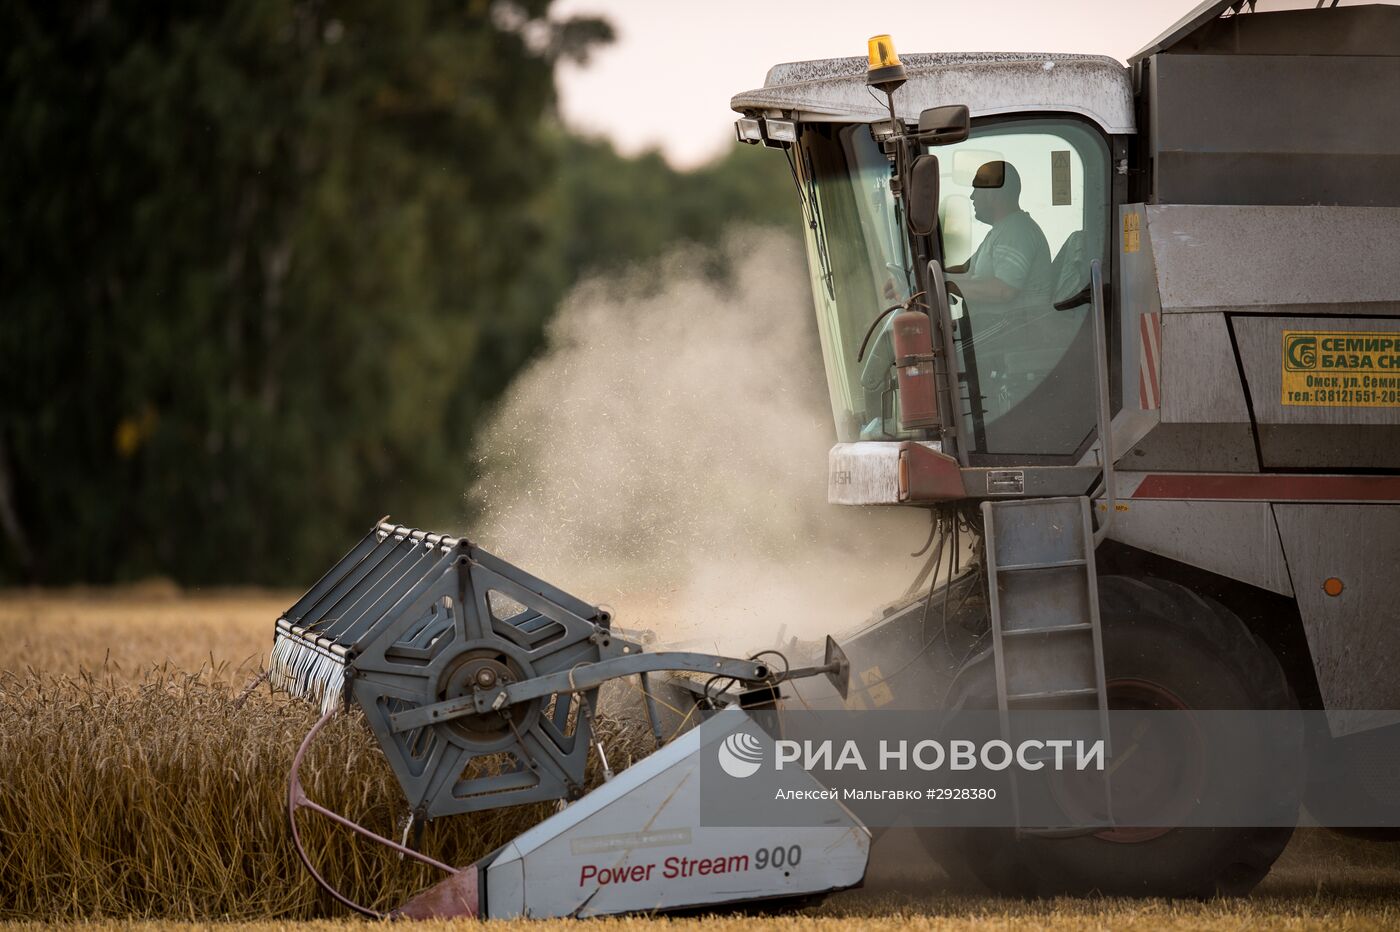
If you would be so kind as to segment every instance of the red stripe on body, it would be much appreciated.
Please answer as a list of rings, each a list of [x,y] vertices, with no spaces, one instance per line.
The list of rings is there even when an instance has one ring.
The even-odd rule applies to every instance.
[[[1170,475],[1150,475],[1144,478],[1132,495],[1133,499],[1172,499],[1278,501],[1400,501],[1400,476],[1262,475],[1240,474],[1233,475],[1174,474]]]

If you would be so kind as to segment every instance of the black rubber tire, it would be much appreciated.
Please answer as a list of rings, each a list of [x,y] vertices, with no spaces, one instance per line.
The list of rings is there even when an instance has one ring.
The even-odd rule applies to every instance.
[[[933,830],[926,834],[926,845],[952,875],[973,875],[992,892],[1011,896],[1104,895],[1199,897],[1245,895],[1259,883],[1286,846],[1293,828],[1176,828],[1148,841],[1125,843],[1088,835],[1065,838],[1016,836],[1013,830],[988,828]],[[1293,709],[1298,706],[1277,659],[1228,608],[1166,580],[1107,576],[1098,581],[1107,679],[1144,679],[1169,688],[1190,709]],[[950,705],[968,708],[995,708],[995,686],[988,655],[971,662],[959,676]],[[1276,811],[1297,813],[1302,792],[1301,774],[1294,787],[1273,782]],[[1302,758],[1301,733],[1295,751],[1300,770]]]

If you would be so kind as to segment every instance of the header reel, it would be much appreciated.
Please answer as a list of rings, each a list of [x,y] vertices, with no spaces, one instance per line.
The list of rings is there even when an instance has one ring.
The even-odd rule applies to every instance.
[[[637,645],[612,637],[606,614],[458,539],[381,523],[278,621],[271,673],[273,685],[320,703],[323,712],[333,712],[348,694],[363,710],[418,819],[515,804],[580,795],[592,723],[588,714],[578,715],[579,694],[541,696],[505,707],[405,726],[399,716],[446,701],[472,697],[476,691],[524,681],[640,650]],[[597,688],[579,691],[583,702],[595,704]]]

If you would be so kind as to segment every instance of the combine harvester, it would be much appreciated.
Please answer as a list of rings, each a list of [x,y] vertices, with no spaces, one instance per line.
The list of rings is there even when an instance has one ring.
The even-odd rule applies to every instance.
[[[601,612],[463,541],[382,523],[278,622],[273,681],[333,711],[348,699],[361,707],[402,784],[414,820],[543,800],[569,800],[567,807],[477,864],[461,869],[402,908],[400,915],[591,915],[811,896],[861,882],[871,833],[835,801],[820,829],[719,829],[702,826],[692,786],[703,746],[726,739],[800,677],[806,701],[831,708],[1142,709],[1324,709],[1326,725],[1306,739],[1351,766],[1282,802],[1327,824],[1330,800],[1375,792],[1367,777],[1396,739],[1369,710],[1400,709],[1400,625],[1393,585],[1400,549],[1400,9],[1380,4],[1271,12],[1239,0],[1210,0],[1124,65],[1107,58],[1074,55],[938,54],[897,57],[887,36],[871,40],[869,57],[776,65],[763,87],[734,97],[739,140],[784,150],[801,194],[814,295],[839,443],[830,451],[830,502],[927,508],[933,521],[924,574],[876,620],[828,642],[819,663],[782,672],[757,659],[644,651]],[[1170,812],[1240,788],[1182,779],[1132,779],[1131,736],[1114,736],[1114,827],[928,830],[926,841],[947,867],[1003,893],[1125,893],[1191,896],[1248,892],[1268,871],[1293,829],[1131,827],[1121,812]],[[659,749],[588,793],[583,778],[601,684],[639,676]],[[718,712],[705,727],[668,735],[654,696]],[[795,847],[808,855],[780,865],[757,852]],[[289,808],[311,808],[293,769]]]

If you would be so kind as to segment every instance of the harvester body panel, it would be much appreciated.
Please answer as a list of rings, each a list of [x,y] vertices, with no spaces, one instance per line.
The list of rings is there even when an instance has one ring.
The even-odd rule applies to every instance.
[[[1130,437],[1114,432],[1120,469],[1141,469],[1148,457],[1154,468],[1179,471],[1250,472],[1302,469],[1390,469],[1400,448],[1400,267],[1394,260],[1400,236],[1400,208],[1125,205],[1119,226],[1137,235],[1122,246],[1123,309],[1120,348],[1123,407],[1154,415],[1160,427]]]
[[[1400,679],[1394,672],[1400,664],[1400,640],[1396,634],[1395,572],[1400,563],[1400,505],[1279,503],[1272,506],[1285,552],[1297,584],[1297,600],[1332,732],[1339,736],[1394,722],[1394,713],[1377,717],[1374,710],[1400,710]],[[1344,586],[1335,597],[1324,588],[1327,579],[1345,580]]]

